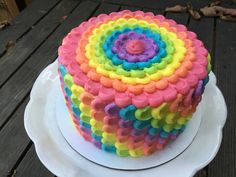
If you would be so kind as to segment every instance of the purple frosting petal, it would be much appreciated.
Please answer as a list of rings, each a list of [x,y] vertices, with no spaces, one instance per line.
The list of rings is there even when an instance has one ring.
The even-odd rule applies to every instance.
[[[203,83],[203,82],[201,79],[198,83],[196,90],[195,88],[194,96],[196,97],[201,96],[204,90]]]
[[[153,39],[149,38],[148,38],[143,34],[139,34],[133,31],[130,32],[126,34],[121,34],[118,38],[114,43],[112,47],[112,51],[117,54],[120,59],[126,60],[129,62],[142,62],[147,61],[151,58],[154,57],[159,50],[159,47],[155,44]],[[144,44],[145,48],[143,52],[139,54],[130,54],[126,49],[126,45],[132,40],[139,40]]]
[[[132,128],[133,122],[129,120],[125,120],[121,119],[119,121],[119,126],[123,128]]]
[[[108,104],[105,108],[105,110],[106,114],[107,114],[111,117],[118,117],[119,115],[120,108],[114,103],[110,103],[112,104]]]

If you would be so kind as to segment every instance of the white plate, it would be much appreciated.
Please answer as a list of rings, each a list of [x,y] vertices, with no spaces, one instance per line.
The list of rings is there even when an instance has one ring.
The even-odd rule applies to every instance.
[[[28,134],[35,144],[37,154],[44,165],[51,171],[58,176],[63,177],[102,177],[117,177],[121,175],[129,177],[136,176],[142,177],[147,176],[152,177],[188,177],[193,176],[196,171],[205,166],[214,158],[219,148],[222,136],[222,128],[225,122],[227,113],[225,102],[223,97],[216,85],[216,80],[213,73],[210,74],[210,81],[206,88],[202,101],[202,120],[197,134],[190,146],[181,154],[174,159],[160,166],[146,170],[129,171],[119,170],[115,170],[100,166],[84,158],[71,148],[60,132],[55,119],[56,115],[55,110],[56,104],[52,104],[57,98],[52,94],[48,94],[52,96],[44,96],[48,93],[50,93],[51,88],[60,88],[57,73],[57,63],[55,62],[48,66],[38,77],[32,89],[30,97],[31,97],[25,111],[25,127]]]

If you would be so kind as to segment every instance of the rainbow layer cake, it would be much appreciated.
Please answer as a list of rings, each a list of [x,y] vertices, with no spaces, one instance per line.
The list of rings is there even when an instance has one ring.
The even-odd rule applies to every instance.
[[[58,60],[59,66],[58,70],[66,104],[70,114],[68,121],[72,120],[73,124],[84,139],[90,142],[100,149],[124,157],[137,157],[146,156],[165,148],[167,144],[176,139],[184,130],[196,109],[209,79],[208,73],[211,69],[209,54],[201,41],[197,39],[196,34],[187,30],[185,26],[178,24],[173,20],[167,19],[163,16],[139,11],[133,12],[127,10],[119,12],[114,12],[108,15],[104,14],[91,18],[72,30],[64,39],[58,51]]]

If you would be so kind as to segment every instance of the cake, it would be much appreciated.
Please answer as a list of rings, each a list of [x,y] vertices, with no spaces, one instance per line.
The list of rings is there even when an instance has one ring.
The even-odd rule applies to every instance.
[[[70,114],[67,121],[72,120],[74,126],[82,137],[100,149],[124,157],[139,157],[149,155],[166,147],[170,142],[175,140],[184,130],[200,102],[205,86],[209,79],[208,75],[211,69],[210,56],[207,50],[194,32],[188,31],[184,25],[178,24],[173,20],[149,12],[135,11],[124,10],[120,12],[113,12],[108,15],[104,14],[91,18],[72,30],[64,39],[58,50],[58,71],[66,105]]]

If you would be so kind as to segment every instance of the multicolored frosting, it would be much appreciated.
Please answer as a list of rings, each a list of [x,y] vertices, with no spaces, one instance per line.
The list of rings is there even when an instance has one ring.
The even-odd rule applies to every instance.
[[[123,157],[129,156],[134,157],[146,156],[164,148],[170,141],[176,139],[179,134],[184,131],[187,123],[195,111],[205,87],[209,79],[208,74],[211,70],[210,57],[202,42],[198,40],[195,33],[187,31],[186,27],[162,16],[140,11],[133,12],[127,10],[119,12],[114,12],[108,15],[104,14],[92,18],[73,29],[64,39],[58,51],[59,72],[61,85],[72,122],[78,131],[85,140],[89,141],[102,150],[113,153]]]

